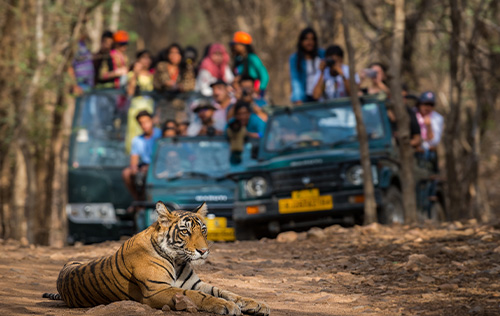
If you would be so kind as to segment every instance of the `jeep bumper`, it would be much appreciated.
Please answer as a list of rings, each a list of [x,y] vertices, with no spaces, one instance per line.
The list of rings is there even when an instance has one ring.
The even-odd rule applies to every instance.
[[[281,231],[312,227],[315,226],[325,226],[342,223],[350,224],[354,224],[355,220],[362,217],[364,209],[364,197],[362,188],[355,190],[325,193],[321,196],[330,195],[334,206],[328,210],[316,211],[280,212],[279,205],[279,200],[291,197],[273,197],[264,199],[245,201],[239,201],[235,203],[233,218],[236,224],[243,226],[269,230],[274,233]],[[381,205],[381,189],[375,189],[375,196],[377,205]]]

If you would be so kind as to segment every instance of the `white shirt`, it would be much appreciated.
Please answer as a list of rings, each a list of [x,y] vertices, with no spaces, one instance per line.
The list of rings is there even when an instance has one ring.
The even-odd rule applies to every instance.
[[[201,69],[198,74],[196,80],[195,91],[199,92],[205,96],[212,96],[213,91],[210,85],[218,80],[206,69]],[[224,78],[226,78],[226,84],[230,84],[234,81],[234,76],[229,66],[226,64]]]
[[[323,96],[320,99],[321,101],[334,99],[337,98],[344,97],[348,96],[346,90],[342,76],[339,75],[334,77],[330,75],[330,69],[326,68],[323,73],[323,77],[325,88]],[[349,66],[342,64],[342,70],[346,79],[349,80]],[[316,74],[314,82],[315,82],[315,87],[318,82],[320,78],[321,74],[321,70],[318,70]],[[359,85],[359,77],[356,75],[355,80]]]
[[[213,126],[217,131],[223,132],[225,128],[226,124],[226,109],[221,109],[218,104],[213,104],[216,108],[212,116]],[[200,132],[203,126],[202,121],[196,113],[192,112],[190,123],[187,130],[187,136],[197,136]]]
[[[309,59],[308,61],[306,58],[306,95],[308,96],[312,96],[317,81],[316,74],[318,72],[320,63],[321,62],[321,58],[317,57],[313,60]]]
[[[433,111],[429,114],[430,116],[431,126],[433,135],[433,139],[431,140],[424,140],[422,143],[422,147],[427,150],[431,147],[436,147],[440,142],[442,135],[444,123],[444,120],[442,115],[435,111]],[[422,125],[421,128],[422,130]]]

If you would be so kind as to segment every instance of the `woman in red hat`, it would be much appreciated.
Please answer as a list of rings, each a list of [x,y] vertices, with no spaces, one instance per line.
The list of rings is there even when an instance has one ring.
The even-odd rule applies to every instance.
[[[251,45],[253,40],[251,36],[245,32],[239,31],[235,33],[231,42],[231,47],[234,57],[235,73],[238,77],[245,76],[250,76],[256,80],[256,91],[262,96],[266,90],[269,80],[268,72],[259,57],[255,54]]]

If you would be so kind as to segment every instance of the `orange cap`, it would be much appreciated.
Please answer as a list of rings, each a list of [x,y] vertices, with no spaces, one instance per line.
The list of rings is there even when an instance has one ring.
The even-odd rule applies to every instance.
[[[120,43],[124,43],[129,41],[129,36],[127,32],[122,30],[118,30],[113,34],[113,38],[114,42]]]
[[[242,44],[249,45],[252,43],[252,39],[251,35],[247,33],[242,31],[237,31],[239,32],[235,32],[233,38],[232,43],[237,43]]]

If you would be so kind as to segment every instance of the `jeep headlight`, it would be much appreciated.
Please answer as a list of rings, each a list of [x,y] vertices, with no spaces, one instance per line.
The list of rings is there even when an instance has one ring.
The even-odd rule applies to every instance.
[[[363,171],[362,166],[358,165],[356,165],[347,169],[345,173],[345,179],[347,183],[351,185],[358,186],[363,184]],[[372,173],[372,177],[374,185],[378,184],[378,176],[377,167],[374,165],[371,166]]]
[[[67,205],[66,209],[68,218],[72,221],[76,223],[115,223],[117,220],[114,207],[111,203],[73,203]]]
[[[245,190],[248,196],[253,198],[254,197],[260,197],[264,195],[268,190],[268,184],[267,180],[263,177],[259,176],[255,176],[246,181],[245,186]]]

